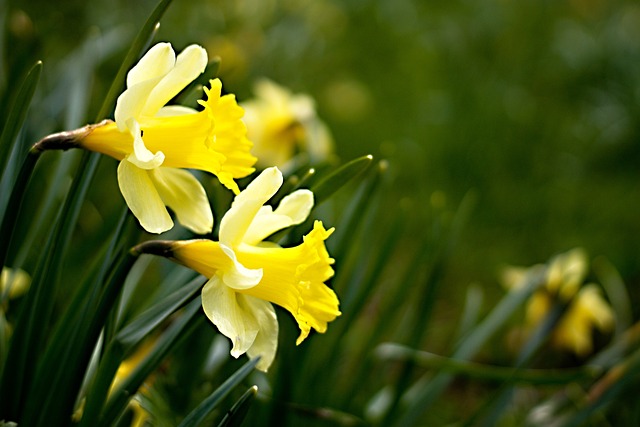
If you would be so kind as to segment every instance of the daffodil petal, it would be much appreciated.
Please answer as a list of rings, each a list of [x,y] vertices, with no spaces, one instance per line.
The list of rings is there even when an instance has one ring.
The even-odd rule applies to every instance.
[[[285,215],[291,218],[294,225],[301,223],[307,219],[314,204],[314,197],[312,191],[305,189],[300,189],[284,197],[279,204],[274,213],[280,215]]]
[[[126,159],[121,161],[118,167],[118,184],[125,200],[129,208],[145,230],[151,233],[161,233],[170,229],[173,227],[173,222],[147,171],[139,168]]]
[[[198,113],[198,111],[192,108],[184,106],[178,105],[173,105],[167,106],[161,108],[155,116],[156,117],[170,117],[194,114]]]
[[[234,247],[241,243],[252,222],[262,206],[274,195],[283,183],[283,178],[281,172],[275,167],[271,167],[266,169],[256,178],[239,194],[235,198],[231,207],[224,216],[221,221],[220,228],[220,242],[225,245],[230,247]]]
[[[221,273],[224,284],[236,290],[245,290],[256,286],[262,278],[263,273],[263,269],[248,269],[239,262],[233,249],[232,249],[222,244],[220,246],[222,250],[233,262],[233,268],[228,269]]]
[[[164,76],[173,69],[176,61],[175,53],[170,43],[162,42],[155,45],[147,51],[147,52],[127,74],[127,86],[128,88],[142,82]]]
[[[128,128],[128,121],[131,119],[136,119],[140,118],[142,110],[149,94],[153,88],[162,77],[149,80],[133,85],[126,90],[117,98],[114,116],[116,124],[121,132],[126,132]]]
[[[244,298],[244,301],[252,312],[260,328],[252,346],[247,350],[247,354],[251,359],[260,356],[260,360],[256,366],[257,369],[266,372],[272,363],[276,355],[278,340],[278,332],[279,328],[275,310],[272,304],[266,301],[246,295],[239,295],[238,298]]]
[[[169,43],[158,43],[150,49],[130,71],[127,75],[127,89],[118,97],[114,114],[115,120],[119,130],[123,132],[127,129],[126,122],[131,118],[139,119],[146,103],[153,90],[168,72],[174,68],[176,59],[174,51]]]
[[[201,234],[205,234],[211,232],[213,227],[213,216],[206,192],[198,180],[189,172],[181,169],[161,167],[148,172],[164,204],[173,210],[178,220],[182,225],[196,233]]]
[[[250,310],[244,303],[244,298],[239,298],[239,296],[235,291],[224,284],[218,275],[214,275],[204,286],[202,292],[202,305],[205,313],[212,323],[214,323],[220,332],[232,341],[233,347],[231,351],[231,355],[236,358],[245,353],[253,344],[260,329],[260,326]]]
[[[148,116],[154,116],[164,105],[181,91],[199,75],[205,70],[208,58],[206,50],[200,46],[194,44],[187,47],[177,56],[175,65],[158,83],[153,89],[146,101],[142,114]]]
[[[142,169],[153,169],[159,167],[164,162],[165,156],[161,151],[156,152],[155,154],[148,150],[143,141],[139,123],[135,119],[131,118],[127,121],[127,125],[134,139],[133,144],[134,152],[127,157],[130,162]]]
[[[294,192],[284,197],[274,212],[270,206],[264,206],[259,210],[244,236],[243,242],[252,245],[256,245],[270,235],[277,231],[303,222],[308,216],[314,203],[313,194],[310,190],[302,189]]]

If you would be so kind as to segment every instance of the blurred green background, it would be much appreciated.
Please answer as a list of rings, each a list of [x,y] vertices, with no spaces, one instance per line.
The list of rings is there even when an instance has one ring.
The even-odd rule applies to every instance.
[[[256,77],[266,76],[298,92],[307,92],[317,100],[319,114],[331,127],[343,160],[370,153],[379,158],[389,159],[395,199],[409,198],[418,219],[436,191],[436,202],[456,206],[468,191],[476,193],[476,206],[453,259],[452,281],[464,287],[471,280],[494,286],[496,269],[503,263],[530,264],[548,259],[548,255],[581,245],[594,255],[605,254],[622,272],[632,290],[640,278],[637,248],[640,160],[640,6],[634,1],[577,0],[565,1],[343,1],[242,1],[176,0],[164,18],[157,38],[171,42],[178,51],[191,42],[205,45],[210,55],[223,58],[220,74],[226,90],[237,94],[239,101],[252,97],[251,86]],[[33,0],[4,4],[10,37],[2,45],[10,62],[22,64],[24,56],[44,61],[43,85],[66,88],[32,107],[31,120],[39,120],[38,115],[57,113],[61,122],[51,124],[52,130],[89,123],[94,116],[76,117],[63,106],[73,96],[97,109],[92,93],[82,93],[82,82],[92,82],[95,92],[104,91],[130,36],[155,5],[155,1],[68,1],[54,2]],[[60,76],[64,62],[99,61],[99,75]]]
[[[236,94],[240,101],[251,98],[254,79],[265,76],[297,92],[306,92],[316,99],[319,114],[332,130],[340,157],[345,161],[368,153],[390,161],[381,226],[388,225],[402,210],[406,224],[402,245],[390,262],[406,260],[420,247],[433,210],[454,210],[469,193],[476,202],[445,271],[445,284],[429,338],[447,340],[448,322],[462,310],[457,305],[470,283],[479,283],[489,295],[502,295],[497,273],[504,264],[531,265],[576,246],[583,246],[591,256],[605,255],[622,274],[638,316],[640,267],[636,241],[640,231],[640,168],[640,4],[635,1],[578,0],[562,1],[455,1],[365,0],[337,1],[317,0],[249,1],[175,0],[163,19],[157,39],[171,42],[177,51],[194,42],[203,45],[211,56],[222,57],[220,74],[225,90]],[[0,1],[7,32],[1,46],[9,67],[2,71],[2,81],[15,81],[36,59],[43,59],[44,70],[22,139],[29,144],[49,133],[90,123],[133,35],[157,1]],[[103,183],[119,198],[114,179]],[[45,133],[29,134],[31,128]]]

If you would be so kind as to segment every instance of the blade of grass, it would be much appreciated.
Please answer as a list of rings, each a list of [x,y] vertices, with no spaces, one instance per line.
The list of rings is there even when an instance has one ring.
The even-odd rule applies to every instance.
[[[566,417],[561,424],[564,427],[572,427],[585,425],[585,422],[593,416],[602,412],[605,407],[611,403],[624,391],[628,390],[635,393],[634,384],[637,388],[637,379],[640,372],[640,349],[638,349],[628,358],[614,368],[590,389],[589,395],[583,407],[574,414]]]
[[[151,307],[133,320],[119,331],[107,346],[94,380],[89,387],[83,416],[80,426],[90,426],[95,425],[104,404],[114,376],[120,364],[134,348],[171,315],[188,301],[193,298],[197,291],[202,287],[203,279],[198,277],[186,285]]]
[[[544,281],[544,269],[535,272],[524,279],[524,283],[517,290],[506,295],[482,322],[474,329],[470,335],[463,340],[453,354],[452,359],[462,360],[471,358],[491,336],[496,333],[505,322],[530,296]],[[439,373],[423,387],[419,389],[405,412],[394,420],[397,426],[413,426],[424,412],[440,394],[452,379],[452,375],[447,373]]]
[[[131,217],[126,208],[121,215],[120,222],[113,235],[106,252],[98,263],[99,269],[97,273],[90,275],[88,280],[79,288],[74,299],[53,334],[53,338],[38,366],[23,418],[28,425],[47,425],[53,420],[66,419],[70,416],[90,359],[107,316],[113,307],[117,296],[120,292],[126,276],[136,258],[122,250],[123,242],[129,243],[125,231],[136,230]],[[50,393],[52,386],[59,393]],[[58,369],[63,365],[67,369]]]
[[[199,426],[213,409],[242,381],[253,371],[259,359],[255,358],[246,363],[232,375],[219,387],[210,395],[199,404],[190,414],[185,417],[178,427],[195,427]],[[242,415],[243,417],[246,413],[246,408]],[[248,400],[243,396],[239,402],[243,399]],[[256,386],[254,393],[258,390]],[[248,391],[252,391],[253,387]]]
[[[218,426],[219,427],[238,427],[241,425],[247,414],[251,405],[256,397],[258,391],[258,387],[254,385],[245,392],[231,408],[227,413]]]
[[[34,327],[35,319],[39,313],[35,311],[35,302],[45,299],[39,295],[46,292],[46,285],[45,280],[51,259],[50,253],[55,241],[55,233],[51,233],[45,244],[40,260],[33,275],[29,291],[26,296],[23,307],[19,314],[2,370],[0,385],[0,419],[17,421],[23,404],[23,395],[33,368],[37,359],[37,354],[32,350],[36,342],[30,332]],[[58,212],[56,223],[59,219],[62,212]],[[44,309],[50,308],[44,305]]]
[[[37,61],[32,67],[24,78],[9,110],[9,113],[0,137],[0,171],[4,171],[13,150],[16,139],[19,132],[23,125],[29,107],[40,77],[43,65],[41,61]],[[5,181],[10,183],[10,180]]]
[[[23,162],[10,195],[0,226],[0,235],[3,237],[0,243],[0,268],[5,265],[10,246],[17,221],[20,216],[20,211],[24,197],[25,192],[40,154],[36,152],[29,152]]]
[[[340,167],[332,173],[326,176],[311,186],[310,190],[314,193],[315,205],[319,205],[347,183],[368,169],[371,165],[373,160],[373,156],[368,155],[353,160]]]
[[[195,315],[201,311],[201,298],[196,298],[187,304],[180,316],[167,329],[158,340],[155,346],[145,358],[127,378],[122,381],[121,385],[111,392],[97,425],[107,427],[113,425],[125,409],[130,399],[137,391],[147,378],[159,365],[174,347],[190,337],[191,333],[197,329],[204,320],[204,315],[194,321]]]
[[[499,382],[510,381],[522,384],[545,385],[553,385],[564,384],[571,381],[594,379],[600,374],[601,370],[593,367],[583,367],[572,369],[558,369],[554,370],[544,369],[518,369],[514,367],[495,366],[448,358],[424,351],[420,351],[403,345],[392,343],[383,343],[375,349],[376,357],[382,360],[413,360],[417,366],[422,368],[442,370],[454,374],[491,382]]]

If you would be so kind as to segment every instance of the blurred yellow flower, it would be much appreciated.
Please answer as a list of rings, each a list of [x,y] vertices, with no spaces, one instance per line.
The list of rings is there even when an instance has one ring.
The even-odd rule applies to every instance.
[[[128,378],[144,359],[148,356],[158,337],[154,337],[143,342],[130,357],[121,362],[111,384],[109,391],[109,395]],[[154,376],[152,374],[136,392],[129,402],[128,407],[133,413],[133,417],[131,423],[131,427],[142,427],[151,417],[149,413],[142,407],[139,400],[138,393],[145,393],[154,380]],[[82,418],[86,401],[84,397],[79,403],[72,416],[72,420],[78,424]]]
[[[258,164],[262,166],[277,166],[284,169],[297,152],[303,152],[309,155],[311,161],[320,161],[329,157],[333,151],[333,140],[328,128],[317,116],[313,99],[306,94],[293,94],[285,88],[267,79],[260,79],[254,86],[255,98],[241,104],[245,111],[244,120],[247,126],[248,136],[254,144],[253,152],[258,158]]]
[[[177,105],[164,106],[205,70],[207,63],[207,53],[202,47],[195,45],[187,46],[177,57],[169,43],[158,43],[150,49],[127,74],[127,88],[118,98],[115,110],[115,122],[108,120],[73,131],[49,136],[39,143],[40,149],[79,147],[108,155],[120,161],[118,168],[118,184],[127,204],[144,229],[152,233],[161,233],[172,228],[174,224],[165,206],[172,209],[180,223],[192,231],[202,234],[210,232],[213,226],[213,217],[205,190],[196,178],[184,169],[197,169],[212,173],[228,188],[237,194],[239,189],[233,179],[246,176],[254,171],[255,157],[250,154],[251,143],[246,136],[246,127],[242,121],[243,111],[237,104],[234,95],[221,95],[221,82],[217,79],[210,81],[210,87],[204,89],[208,99],[198,101],[205,108],[199,112],[191,108]]]
[[[30,275],[22,269],[14,269],[7,267],[3,267],[0,277],[0,301],[4,300],[5,296],[9,299],[14,299],[26,293],[30,285],[31,281]]]
[[[556,301],[568,304],[567,309],[553,331],[551,338],[552,345],[569,350],[580,356],[584,356],[592,352],[592,332],[595,327],[604,332],[611,331],[615,320],[613,312],[607,301],[602,296],[598,288],[594,283],[583,286],[588,270],[588,261],[584,249],[577,248],[558,255],[551,260],[547,266],[544,286],[532,295],[526,307],[524,333],[528,335],[543,321]],[[527,274],[540,266],[535,266],[530,268],[516,267],[508,267],[502,271],[502,282],[506,289],[513,290],[519,288]]]
[[[271,303],[279,305],[292,313],[301,331],[297,341],[299,345],[308,335],[311,328],[321,333],[326,331],[328,323],[340,315],[337,295],[323,283],[333,276],[332,259],[327,252],[324,242],[334,230],[325,230],[320,220],[315,222],[313,230],[305,236],[302,244],[285,249],[274,243],[262,240],[277,231],[303,222],[308,216],[313,205],[313,194],[308,190],[298,190],[283,198],[276,210],[264,205],[277,191],[283,183],[282,173],[274,167],[264,170],[251,184],[236,197],[230,209],[221,220],[219,242],[204,239],[183,241],[150,241],[135,247],[139,253],[151,253],[171,258],[209,278],[202,291],[202,305],[207,316],[233,344],[231,353],[235,358],[245,353],[251,358],[261,356],[257,368],[266,371],[274,359],[277,347],[278,325],[275,311]]]

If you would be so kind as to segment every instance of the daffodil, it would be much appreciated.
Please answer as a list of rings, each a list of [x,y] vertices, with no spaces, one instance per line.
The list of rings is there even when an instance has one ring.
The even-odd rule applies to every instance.
[[[17,298],[27,292],[31,282],[31,277],[27,272],[21,269],[15,269],[7,267],[3,267],[0,276],[0,301],[7,297],[11,299]]]
[[[604,333],[612,329],[615,320],[613,312],[609,304],[602,296],[598,287],[594,284],[583,285],[588,271],[588,263],[587,256],[583,249],[577,248],[570,251],[554,256],[547,266],[544,286],[532,295],[526,307],[524,332],[526,336],[544,320],[556,301],[567,304],[567,309],[552,332],[551,343],[557,347],[569,350],[580,356],[584,356],[592,352],[592,332],[595,327]],[[505,287],[511,290],[517,289],[523,278],[540,266],[535,266],[528,269],[520,267],[509,267],[503,271],[503,283]]]
[[[592,352],[593,346],[591,334],[594,327],[604,332],[609,331],[613,328],[615,321],[612,309],[602,296],[598,287],[594,284],[588,284],[581,288],[564,315],[560,321],[554,333],[553,338],[556,345],[571,350],[576,354],[580,356],[585,356]]]
[[[212,212],[204,189],[198,180],[185,169],[195,169],[209,172],[217,176],[220,182],[237,194],[239,189],[234,179],[250,175],[256,158],[250,154],[251,143],[246,136],[246,127],[242,121],[243,111],[238,105],[233,95],[221,95],[222,84],[219,79],[210,80],[210,87],[204,89],[208,99],[199,101],[202,111],[178,105],[165,105],[205,70],[208,55],[202,47],[195,45],[188,46],[177,57],[169,43],[158,43],[150,49],[128,73],[126,90],[118,97],[115,110],[115,121],[108,120],[76,130],[48,136],[35,146],[40,149],[79,147],[108,155],[120,161],[117,175],[120,189],[127,204],[144,229],[153,233],[161,233],[173,228],[173,222],[167,210],[167,206],[174,212],[179,222],[192,231],[202,234],[210,232],[213,226]]]
[[[340,315],[337,296],[325,283],[334,273],[331,266],[334,261],[328,254],[324,242],[334,230],[326,230],[321,221],[315,221],[313,229],[304,237],[302,245],[286,248],[263,240],[275,232],[302,222],[307,218],[313,205],[313,193],[308,190],[298,190],[283,198],[276,209],[264,205],[277,191],[283,183],[282,173],[273,166],[265,170],[236,197],[220,223],[219,242],[201,239],[184,241],[152,241],[141,244],[134,250],[140,253],[151,253],[168,257],[195,270],[209,279],[202,291],[202,304],[205,314],[232,343],[231,353],[235,358],[245,353],[251,358],[261,356],[257,368],[266,371],[274,359],[277,347],[278,323],[272,302],[286,309],[294,316],[300,329],[297,345],[301,343],[312,329],[322,333],[326,331],[328,323]]]
[[[247,125],[249,138],[254,142],[254,154],[258,157],[260,166],[277,166],[283,169],[298,151],[306,152],[312,161],[325,160],[333,152],[333,140],[327,127],[317,116],[313,99],[306,94],[293,94],[285,88],[267,79],[263,79],[256,82],[254,90],[256,97],[241,104],[245,111],[244,121]]]

